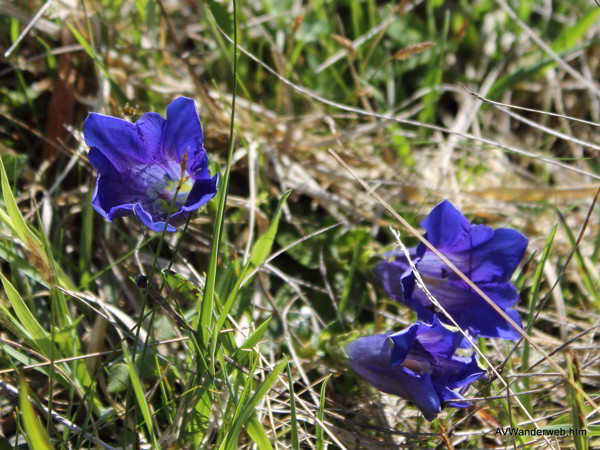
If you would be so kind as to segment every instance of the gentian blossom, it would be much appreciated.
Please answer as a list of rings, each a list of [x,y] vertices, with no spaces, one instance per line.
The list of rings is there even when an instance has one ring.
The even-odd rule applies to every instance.
[[[470,406],[455,389],[466,390],[468,385],[486,373],[478,364],[474,354],[468,357],[454,355],[463,341],[461,333],[452,331],[435,318],[430,325],[420,321],[402,331],[363,337],[351,342],[346,348],[349,358],[349,365],[355,373],[383,392],[399,396],[412,402],[423,414],[427,420],[432,421],[445,406],[462,407]]]
[[[527,238],[515,230],[505,228],[493,229],[489,226],[472,224],[447,200],[436,206],[421,224],[426,231],[425,238],[472,281],[518,325],[522,325],[521,317],[513,307],[519,298],[516,288],[509,280],[522,258],[528,243]],[[475,336],[516,340],[520,337],[519,332],[452,270],[421,242],[417,247],[410,249],[409,254],[430,293],[452,317],[460,327]],[[415,277],[403,252],[391,252],[385,256],[393,259],[378,264],[375,269],[376,276],[389,296],[415,310],[420,320],[431,323],[435,314],[445,323],[450,323],[443,313],[438,311],[426,295],[415,283]]]
[[[159,113],[146,113],[134,123],[117,118],[90,112],[84,123],[84,136],[86,144],[90,147],[88,158],[98,175],[92,202],[94,209],[108,220],[135,214],[146,226],[155,231],[163,231],[169,208],[176,196],[168,226],[167,231],[175,231],[175,226],[183,222],[196,210],[216,195],[219,182],[219,173],[211,176],[208,169],[208,157],[204,147],[204,136],[194,101],[185,97],[178,97],[167,107],[167,119],[163,119]]]

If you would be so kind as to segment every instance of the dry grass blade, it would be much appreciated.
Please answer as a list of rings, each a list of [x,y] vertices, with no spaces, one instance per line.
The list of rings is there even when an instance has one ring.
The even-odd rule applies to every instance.
[[[347,51],[350,57],[354,58],[356,55],[356,50],[353,45],[351,41],[343,36],[336,34],[332,34],[331,37]]]
[[[52,4],[52,0],[48,0],[38,11],[25,28],[11,47],[5,51],[4,56],[6,58],[8,58],[18,45],[34,26],[46,11]]]
[[[468,93],[472,96],[481,101],[492,105],[507,108],[520,110],[564,119],[577,122],[596,127],[600,127],[600,124],[590,121],[585,120],[578,118],[555,113],[514,105],[506,103],[499,102],[488,99],[481,95],[469,89],[463,84],[459,82],[460,86]]]
[[[437,43],[430,41],[426,41],[420,43],[412,44],[398,50],[392,55],[392,59],[397,60],[403,61],[413,56],[421,53],[430,48],[434,47]]]

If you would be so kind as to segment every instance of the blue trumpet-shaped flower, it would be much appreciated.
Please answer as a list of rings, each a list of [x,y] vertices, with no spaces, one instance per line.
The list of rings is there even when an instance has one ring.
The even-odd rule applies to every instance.
[[[167,231],[175,231],[175,226],[185,221],[193,212],[215,196],[219,182],[219,175],[210,176],[208,168],[208,159],[204,146],[204,137],[194,100],[184,97],[178,97],[167,107],[167,120],[156,113],[145,113],[135,124],[118,118],[92,113],[84,121],[84,139],[90,150],[87,158],[98,173],[97,181],[92,202],[94,209],[108,220],[135,214],[146,226],[155,231],[163,231],[170,205],[174,201]]]
[[[528,243],[527,238],[515,230],[503,228],[496,229],[483,225],[473,225],[447,200],[435,207],[421,224],[427,232],[425,237],[434,246],[506,313],[518,326],[522,324],[519,313],[511,308],[517,303],[519,296],[510,279],[522,258]],[[430,293],[451,316],[461,328],[468,330],[475,336],[517,340],[520,336],[518,331],[496,311],[464,281],[422,243],[408,252]],[[387,257],[393,259],[378,264],[375,269],[376,275],[388,295],[415,310],[420,320],[431,323],[435,314],[444,322],[448,322],[447,318],[437,310],[427,296],[415,283],[415,277],[403,253],[391,252]]]
[[[455,351],[464,342],[460,333],[453,332],[435,318],[431,325],[420,321],[399,332],[382,334],[359,338],[347,345],[350,368],[361,377],[383,392],[399,396],[412,402],[423,414],[427,420],[432,421],[445,406],[462,407],[470,406],[455,389],[464,388],[486,373],[478,365],[474,355],[467,357],[455,355]]]

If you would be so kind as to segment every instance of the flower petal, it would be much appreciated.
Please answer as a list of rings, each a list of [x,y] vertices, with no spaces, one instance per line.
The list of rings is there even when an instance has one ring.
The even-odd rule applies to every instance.
[[[404,277],[410,275],[411,269],[403,255],[394,261],[384,261],[376,265],[374,271],[374,275],[384,289],[388,296],[402,303],[405,299],[404,288],[402,281]]]
[[[346,349],[348,356],[356,365],[390,367],[390,357],[391,353],[388,334],[378,334],[359,338],[348,344]]]
[[[470,356],[457,356],[455,355],[451,358],[462,367],[460,369],[449,373],[445,372],[439,372],[443,376],[435,381],[439,382],[443,380],[443,384],[451,389],[454,389],[467,386],[476,380],[486,375],[486,371],[480,367],[474,353]]]
[[[91,148],[95,148],[105,155],[119,173],[127,170],[133,165],[143,163],[155,163],[160,156],[156,149],[160,147],[161,121],[165,121],[156,113],[146,113],[136,124],[120,119],[95,113],[90,113],[84,123],[84,136],[86,144]]]
[[[517,231],[512,229],[501,228],[495,230],[491,239],[479,246],[475,247],[470,251],[471,259],[471,279],[475,282],[497,282],[508,281],[519,264],[524,255],[528,242],[527,238]]]
[[[158,113],[149,112],[145,114],[135,122],[140,141],[143,143],[146,152],[150,154],[153,160],[160,161],[164,159],[162,144],[163,140],[164,129],[166,125],[166,120]]]
[[[372,385],[383,392],[390,394],[399,396],[413,403],[423,414],[427,420],[432,421],[441,410],[441,400],[436,391],[429,375],[418,375],[410,370],[400,366],[385,368],[358,364],[350,358],[349,365],[353,371]]]
[[[92,200],[92,205],[96,211],[108,220],[111,221],[115,218],[132,214],[135,201],[131,195],[133,189],[123,190],[124,183],[122,174],[118,172],[110,160],[101,152],[96,148],[91,148],[88,157],[91,164],[99,173],[93,195]]]
[[[133,211],[135,204],[128,200],[120,197],[121,190],[115,189],[118,185],[103,175],[99,175],[97,179],[96,188],[92,200],[92,205],[94,209],[108,220],[111,221],[116,218],[131,215]]]
[[[188,172],[194,174],[199,172],[204,179],[208,176],[208,159],[204,147],[204,137],[203,132],[197,112],[194,100],[186,97],[179,97],[170,103],[167,109],[167,122],[164,130],[163,149],[167,155],[174,159],[179,163],[186,152],[188,155]]]
[[[462,336],[460,333],[452,331],[442,324],[438,318],[434,315],[431,326],[424,323],[418,327],[416,337],[425,350],[434,355],[446,357],[452,356],[462,341]]]
[[[471,226],[470,222],[447,200],[444,201],[437,205],[421,223],[423,227],[427,232],[427,238],[429,242],[437,248],[441,249],[452,246],[455,243],[463,240],[466,236]]]
[[[154,221],[151,215],[145,211],[141,204],[135,204],[135,211],[136,215],[146,226],[154,231],[158,232],[162,232],[165,228],[165,221]],[[166,231],[171,232],[175,232],[176,230],[174,226],[169,223],[167,227]]]
[[[467,330],[475,336],[515,340],[520,337],[519,333],[483,299],[468,287],[463,281],[451,283],[454,287],[448,287],[444,289],[428,286],[432,294],[462,329]],[[514,286],[510,283],[490,283],[478,285],[484,292],[520,326],[522,322],[517,311],[509,308],[519,299]],[[431,303],[420,289],[416,289],[411,299],[418,300],[421,304],[421,310],[425,309],[426,305]],[[449,323],[447,318],[440,312],[438,316],[442,322]],[[416,309],[418,314],[420,309]]]
[[[414,343],[417,335],[418,327],[414,325],[410,327],[398,332],[390,334],[389,337],[393,345],[390,353],[389,362],[392,366],[401,364],[405,359]]]
[[[436,207],[423,223],[427,231],[427,238],[439,250],[462,272],[475,282],[495,282],[508,281],[521,260],[523,256],[528,243],[527,238],[515,230],[504,228],[496,229],[483,225],[472,225],[447,201]],[[459,278],[437,256],[421,243],[417,249],[418,256],[422,256],[420,266],[427,264],[445,272],[451,277]]]
[[[216,195],[219,183],[219,176],[218,172],[215,176],[208,178],[196,180],[188,196],[185,204],[181,209],[185,211],[192,211],[197,209],[206,203]]]
[[[463,400],[463,397],[458,393],[452,390],[446,386],[440,385],[434,383],[434,386],[444,406],[449,406],[459,408],[465,408],[471,406],[471,403]]]

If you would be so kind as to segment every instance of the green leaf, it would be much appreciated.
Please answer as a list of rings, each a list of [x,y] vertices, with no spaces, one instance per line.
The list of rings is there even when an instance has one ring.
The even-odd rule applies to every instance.
[[[592,7],[572,26],[564,28],[556,40],[552,43],[552,49],[557,53],[562,53],[572,49],[585,35],[589,28],[595,24],[597,24],[600,17],[600,8],[596,7]]]
[[[538,76],[548,69],[548,68],[556,66],[555,61],[549,57],[545,57],[538,62],[527,66],[519,66],[519,68],[513,72],[500,78],[493,84],[488,93],[487,98],[491,100],[496,100],[505,92],[511,89],[520,82],[529,80]],[[586,42],[568,51],[557,53],[562,58],[564,58],[575,52],[588,47],[592,42]]]
[[[20,393],[19,391],[21,413],[23,414],[23,422],[26,433],[29,446],[31,450],[50,450],[53,448],[46,432],[33,408],[33,406],[29,399],[29,387],[22,375],[20,378]]]
[[[13,44],[16,42],[20,34],[20,23],[18,19],[14,17],[12,18],[11,19],[11,31],[10,29],[11,40]]]
[[[594,273],[589,269],[579,247],[577,247],[574,256],[584,285],[591,298],[596,304],[596,306],[600,307],[600,297],[596,288],[597,279],[595,279]],[[576,238],[568,225],[563,215],[559,211],[559,217],[567,236],[570,246],[574,247],[576,243]]]
[[[326,17],[320,17],[316,14],[310,12],[305,18],[295,34],[294,37],[299,43],[308,44],[318,42],[326,36],[330,34],[330,27],[329,22]]]
[[[586,416],[584,406],[584,401],[583,396],[570,386],[568,386],[568,394],[571,410],[571,418],[574,426],[573,428],[577,430],[586,430],[587,426]],[[580,374],[577,361],[572,354],[567,353],[566,358],[569,379],[574,383],[578,383],[581,388]],[[577,450],[588,450],[588,440],[586,435],[574,435],[573,439]]]
[[[112,394],[120,393],[126,390],[128,385],[129,377],[129,372],[128,365],[122,362],[120,363],[116,363],[110,366],[108,370],[108,378],[107,391]]]
[[[343,323],[343,316],[349,297],[355,273],[359,258],[359,254],[361,246],[360,241],[355,244],[355,246],[350,269],[345,281],[343,290],[340,301],[339,310],[339,317],[341,322]]]
[[[57,63],[55,55],[51,54],[52,47],[47,43],[39,36],[36,36],[36,38],[42,45],[45,48],[47,56],[48,69],[51,71],[55,71]]]
[[[155,0],[149,0],[146,5],[146,9],[148,28],[149,33],[152,44],[157,44],[158,28],[160,20],[160,14],[158,10],[159,9],[157,5]]]
[[[147,21],[146,14],[148,0],[135,0],[135,6],[139,16],[142,22],[146,22]]]
[[[169,295],[181,297],[185,300],[191,302],[195,302],[198,298],[202,296],[202,289],[194,283],[188,280],[183,276],[171,270],[163,269],[161,272],[164,280],[169,287]]]
[[[92,196],[93,194],[90,190],[83,207],[83,224],[80,241],[80,256],[79,267],[81,272],[80,283],[83,290],[87,289],[91,273],[92,252],[93,240],[93,232],[94,212],[92,202]]]
[[[3,343],[0,343],[0,348],[8,355],[15,360],[24,365],[30,365],[37,364],[40,362],[38,358],[31,357],[30,355],[23,353],[12,347]],[[68,388],[72,385],[72,381],[66,378],[58,371],[54,370],[51,372],[49,365],[38,367],[34,369],[48,377],[52,377],[52,379],[58,382],[64,387]],[[23,338],[26,342],[30,343],[31,339]],[[17,337],[21,334],[15,333]],[[1,304],[0,309],[2,309]]]
[[[28,258],[43,275],[51,269],[48,254],[45,250],[41,240],[34,234],[27,223],[24,219],[19,209],[12,192],[2,159],[0,157],[0,174],[3,197],[7,214],[0,209],[0,220],[8,225],[11,230],[21,239],[26,246],[29,252]],[[62,269],[57,266],[56,271],[57,279],[63,287],[70,289],[74,287]]]
[[[319,269],[319,259],[320,249],[327,239],[327,235],[318,235],[310,241],[303,242],[290,248],[286,252],[287,255],[295,260],[299,264],[310,269]],[[279,231],[276,237],[277,242],[281,247],[285,247],[297,241],[302,237],[295,228],[285,226]],[[315,230],[310,225],[303,228],[306,233],[310,233]]]

